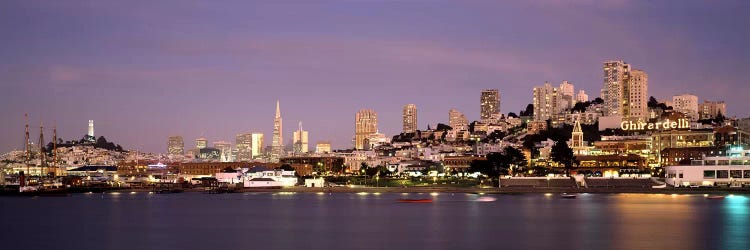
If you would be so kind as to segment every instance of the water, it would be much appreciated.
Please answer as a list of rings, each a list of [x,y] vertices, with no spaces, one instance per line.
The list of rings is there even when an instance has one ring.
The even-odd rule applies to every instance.
[[[34,198],[0,197],[0,215],[2,219],[1,249],[143,249],[464,249],[750,249],[750,198],[737,195],[721,200],[707,200],[701,195],[583,194],[576,199],[567,199],[541,194],[499,195],[496,202],[475,202],[476,194],[367,194],[345,193],[328,194],[302,193],[253,193],[212,195],[199,193],[167,194],[121,193],[117,194],[81,194],[60,198]],[[408,204],[395,202],[401,198],[426,198],[433,197],[436,202],[427,204]]]

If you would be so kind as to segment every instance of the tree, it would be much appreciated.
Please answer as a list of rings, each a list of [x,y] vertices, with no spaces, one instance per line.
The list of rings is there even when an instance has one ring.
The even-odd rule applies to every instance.
[[[551,150],[551,159],[556,162],[557,162],[565,167],[566,173],[568,176],[570,173],[570,171],[576,162],[573,151],[567,144],[567,142],[563,141],[557,141]]]
[[[524,167],[528,164],[525,155],[519,149],[512,147],[509,146],[504,149],[504,155],[506,159],[506,162],[511,166],[508,166],[512,169],[515,165],[515,167]]]
[[[449,126],[445,124],[439,123],[438,124],[436,128],[436,131],[447,131],[452,130],[452,127]]]
[[[603,104],[604,102],[604,100],[602,98],[598,97],[596,98],[592,101],[592,104]]]
[[[534,108],[533,104],[528,104],[524,110],[520,112],[520,116],[525,116],[530,117],[528,116],[533,116],[534,112]]]
[[[714,119],[718,124],[723,124],[726,119],[724,115],[720,112],[718,112],[718,113]]]
[[[509,112],[508,115],[509,119],[510,117],[514,118],[518,118],[518,115],[517,114],[513,112]]]

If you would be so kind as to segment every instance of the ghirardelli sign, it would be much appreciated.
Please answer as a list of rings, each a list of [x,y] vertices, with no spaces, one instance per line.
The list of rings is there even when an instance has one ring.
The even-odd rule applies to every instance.
[[[671,121],[667,118],[665,121],[652,123],[640,122],[625,121],[621,122],[621,129],[626,131],[647,130],[662,130],[685,129],[690,129],[690,122],[686,119],[679,119],[676,121]]]

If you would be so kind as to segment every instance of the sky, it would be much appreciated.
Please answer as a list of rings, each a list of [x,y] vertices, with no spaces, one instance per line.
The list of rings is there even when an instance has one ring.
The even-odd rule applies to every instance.
[[[265,143],[270,146],[276,100],[280,100],[285,143],[289,144],[300,120],[309,132],[311,149],[319,141],[331,141],[335,149],[352,148],[355,112],[365,107],[377,111],[380,131],[389,136],[400,133],[402,105],[417,104],[419,129],[448,121],[448,109],[455,108],[472,120],[479,119],[479,100],[481,89],[500,89],[502,113],[517,112],[531,102],[532,88],[548,81],[556,86],[565,79],[595,98],[603,85],[603,61],[620,59],[649,74],[649,95],[662,99],[689,92],[704,100],[726,100],[728,116],[750,117],[750,46],[750,1],[630,1],[626,0],[473,1],[406,0],[292,1],[62,1],[8,0],[0,2],[0,152],[23,148],[24,114],[28,112],[32,139],[37,141],[40,121],[45,124],[45,137],[49,142],[53,125],[62,139],[79,139],[87,132],[87,120],[95,120],[96,133],[131,150],[165,153],[169,135],[183,135],[187,149],[195,146],[194,139],[203,136],[211,142],[223,140],[234,143],[236,134],[253,131],[265,133]]]

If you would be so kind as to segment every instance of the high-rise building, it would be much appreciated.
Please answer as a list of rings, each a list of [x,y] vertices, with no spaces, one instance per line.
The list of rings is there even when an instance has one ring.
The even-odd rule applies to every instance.
[[[417,122],[417,108],[415,104],[408,104],[404,106],[403,107],[402,121],[403,125],[403,133],[415,133],[418,127]]]
[[[628,94],[629,98],[628,102],[629,104],[628,113],[625,114],[632,120],[638,120],[645,121],[649,117],[648,102],[649,98],[648,91],[648,75],[642,70],[634,69],[630,72]]]
[[[534,110],[533,119],[535,121],[545,121],[549,119],[553,119],[563,108],[563,103],[558,89],[552,86],[546,81],[543,87],[537,87],[533,88],[533,102],[532,102]]]
[[[295,153],[307,153],[308,151],[308,131],[303,130],[302,127],[302,122],[299,122],[299,129],[293,133],[293,144],[294,148],[293,148]]]
[[[264,134],[260,133],[252,133],[252,141],[251,145],[252,159],[260,158],[262,156],[264,147],[264,142],[263,144],[264,138]]]
[[[455,129],[459,128],[463,128],[467,126],[468,126],[468,121],[463,113],[462,113],[458,111],[454,108],[453,108],[449,110],[449,126],[450,126]]]
[[[202,137],[195,140],[196,146],[196,148],[201,149],[207,148],[208,144],[208,140],[206,138]]]
[[[89,137],[93,137],[95,136],[94,131],[94,120],[89,120],[88,123],[88,130],[87,134]]]
[[[645,120],[649,115],[647,106],[648,96],[648,81],[647,74],[643,71],[637,70],[633,70],[630,65],[622,61],[606,61],[603,66],[604,72],[604,84],[601,92],[601,96],[604,101],[604,105],[603,110],[606,116],[621,116],[627,119]]]
[[[242,133],[236,135],[235,146],[237,150],[237,154],[236,155],[235,160],[241,162],[245,162],[252,161],[253,157],[252,150],[252,133]]]
[[[184,155],[184,144],[183,137],[181,136],[170,136],[168,140],[168,154],[172,156]]]
[[[558,93],[561,100],[562,107],[560,108],[563,110],[572,108],[575,103],[574,85],[565,80],[560,84],[559,91],[559,93]]]
[[[674,110],[685,114],[689,119],[694,121],[699,119],[699,110],[698,97],[694,95],[690,94],[684,94],[678,95],[673,96],[672,101],[672,106]]]
[[[494,115],[498,115],[500,112],[500,94],[498,89],[486,89],[482,90],[480,100],[480,119],[485,120],[490,119]]]
[[[355,120],[355,149],[361,150],[366,148],[366,141],[370,135],[377,133],[377,115],[375,111],[371,109],[362,109],[356,113]]]
[[[323,154],[330,153],[331,151],[331,143],[329,142],[318,142],[316,146],[316,153]]]
[[[724,116],[727,116],[726,109],[726,103],[723,101],[711,101],[705,100],[703,103],[699,104],[700,119],[712,119],[720,114]]]
[[[576,96],[576,102],[585,102],[589,101],[589,97],[585,92],[584,90],[579,90],[578,94]]]
[[[283,154],[284,147],[283,146],[283,140],[282,136],[283,130],[283,126],[280,111],[279,101],[277,99],[276,112],[274,122],[274,126],[272,142],[271,162],[277,162]]]
[[[232,148],[230,143],[223,141],[219,141],[213,143],[215,149],[218,149],[220,152],[220,161],[223,162],[230,162],[233,160],[232,157]]]

